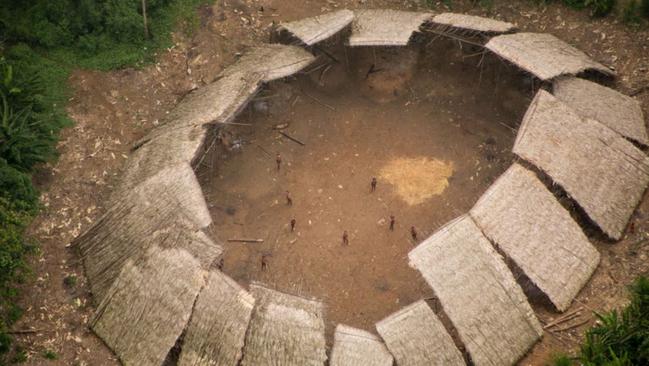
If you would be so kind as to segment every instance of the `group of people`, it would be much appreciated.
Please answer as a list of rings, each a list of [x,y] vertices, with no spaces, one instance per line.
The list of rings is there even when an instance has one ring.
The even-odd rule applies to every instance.
[[[263,254],[261,258],[261,270],[265,272],[268,268],[268,260],[269,254]],[[374,193],[377,188],[378,181],[376,177],[372,177],[370,184],[370,193]],[[349,246],[349,235],[346,229],[344,230],[342,236],[342,246]],[[415,226],[410,226],[410,235],[414,241],[418,241],[418,233]],[[293,200],[290,191],[285,192],[286,202],[287,206],[293,206]],[[396,220],[395,216],[391,214],[389,224],[389,230],[394,232],[395,228]],[[276,163],[277,171],[281,171],[282,162],[282,158],[279,152],[276,156]],[[293,217],[290,221],[290,231],[294,232],[296,228],[297,220]],[[223,263],[221,260],[220,266],[222,269]]]
[[[376,191],[378,181],[376,177],[372,177],[370,184],[370,194]],[[342,245],[346,246],[349,245],[349,236],[348,232],[344,229],[342,237]],[[414,241],[418,241],[418,233],[415,226],[411,226],[410,231],[411,236]],[[276,156],[276,163],[277,171],[281,171],[282,158],[279,152]],[[394,215],[390,215],[389,230],[394,231],[396,220]],[[288,206],[293,206],[293,200],[289,191],[286,191],[286,202]],[[297,222],[295,218],[292,218],[290,222],[290,228],[291,232],[295,231],[296,224]]]

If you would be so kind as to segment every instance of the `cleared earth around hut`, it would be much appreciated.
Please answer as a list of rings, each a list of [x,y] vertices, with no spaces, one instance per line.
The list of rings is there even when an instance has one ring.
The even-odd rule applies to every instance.
[[[414,225],[420,241],[449,220],[469,210],[484,191],[510,165],[513,130],[529,105],[530,84],[499,63],[477,67],[480,58],[450,42],[438,40],[426,48],[429,39],[422,39],[407,48],[347,48],[347,56],[340,45],[329,45],[320,62],[294,79],[271,83],[234,122],[218,133],[219,142],[202,161],[197,171],[214,221],[210,235],[224,243],[223,271],[246,287],[252,281],[259,281],[276,289],[321,299],[326,305],[328,340],[338,322],[375,332],[374,324],[397,310],[432,293],[419,274],[407,265],[407,254],[415,245],[409,229]],[[264,239],[263,243],[228,242],[228,239]],[[396,217],[395,231],[389,231],[390,214]],[[372,176],[378,178],[376,192],[370,193]],[[280,131],[303,142],[303,146],[280,135]],[[344,230],[349,233],[349,246],[341,244]],[[278,172],[275,154],[280,153],[282,162]],[[285,192],[289,191],[294,205],[288,206]],[[295,232],[290,231],[291,218],[296,220]]]

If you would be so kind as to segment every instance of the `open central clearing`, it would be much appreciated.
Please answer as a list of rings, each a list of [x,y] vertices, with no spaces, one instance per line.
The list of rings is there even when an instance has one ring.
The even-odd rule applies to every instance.
[[[337,45],[328,49],[340,62],[322,58],[324,66],[294,80],[272,83],[235,122],[252,126],[231,125],[220,133],[223,144],[216,153],[204,160],[198,171],[214,221],[211,235],[225,243],[223,271],[245,286],[252,281],[259,281],[279,290],[317,298],[326,304],[329,336],[337,322],[373,331],[376,322],[409,303],[434,296],[418,273],[407,265],[407,253],[416,245],[409,228],[415,227],[420,241],[448,221],[467,211],[487,188],[509,165],[513,133],[507,126],[515,126],[527,107],[526,86],[496,65],[486,66],[481,76],[476,57],[462,61],[462,52],[449,42],[446,48],[435,47],[435,55],[415,47],[397,50],[348,49],[347,58]],[[273,126],[289,125],[281,131],[303,142],[303,146],[282,136]],[[264,239],[263,243],[226,242],[240,238]],[[396,217],[395,231],[389,231],[390,214]],[[294,205],[286,205],[286,191],[290,192]],[[279,171],[276,166],[276,153],[281,154],[282,162]],[[349,234],[349,246],[342,243],[343,231]],[[372,193],[370,181],[377,177],[376,191]],[[296,220],[295,232],[290,231],[291,218]]]

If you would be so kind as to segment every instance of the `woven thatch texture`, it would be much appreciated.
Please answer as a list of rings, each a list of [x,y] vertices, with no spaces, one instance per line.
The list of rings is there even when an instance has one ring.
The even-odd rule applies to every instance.
[[[183,98],[181,102],[166,116],[162,126],[156,130],[163,130],[167,127],[173,129],[181,127],[202,125],[210,123],[216,123],[229,122],[247,103],[256,92],[262,80],[260,74],[238,72],[228,73],[210,84],[193,91]]]
[[[256,306],[254,310],[246,338],[242,366],[274,365],[295,366],[323,365],[326,360],[323,309],[322,303],[279,292],[257,284],[251,284],[250,290],[256,300]]]
[[[525,296],[501,257],[490,244],[470,217],[465,215],[453,221],[442,228],[409,253],[410,265],[420,271],[424,278],[433,289],[467,349],[475,365],[490,365],[497,366],[515,364],[541,336],[542,330]]]
[[[293,75],[312,63],[316,59],[313,55],[302,48],[293,46],[274,44],[270,44],[254,47],[247,52],[235,63],[223,71],[221,76],[226,76],[237,73],[242,73],[250,75],[259,74],[263,82],[267,82],[289,76]]]
[[[164,170],[170,167],[182,164],[190,165],[198,154],[207,134],[207,130],[201,126],[193,126],[185,128],[169,129],[163,133],[155,130],[150,134],[153,138],[133,153],[127,162],[125,170],[116,189],[111,195],[112,200],[125,195],[137,185]]]
[[[552,35],[543,33],[519,33],[496,36],[486,44],[486,48],[523,69],[543,80],[548,80],[564,74],[573,75],[591,69],[607,74],[612,74],[611,70],[589,58],[585,53],[571,46]]]
[[[376,324],[377,330],[386,343],[387,347],[394,356],[399,365],[419,366],[448,365],[465,365],[464,359],[441,322],[430,308],[425,301],[421,300],[403,308]]]
[[[129,159],[120,183],[113,196],[118,196],[129,190],[135,185],[166,168],[181,163],[191,164],[200,152],[207,133],[203,125],[210,123],[220,123],[229,122],[248,102],[255,93],[261,80],[258,75],[250,75],[239,73],[234,73],[215,82],[191,93],[180,102],[165,119],[162,125],[154,129],[142,140],[143,144]]]
[[[545,91],[540,90],[527,111],[517,136],[513,149],[514,153],[537,166],[563,187],[566,192],[573,197],[595,223],[611,238],[620,239],[627,223],[649,182],[649,158],[640,150],[613,130],[592,119],[583,119],[572,109]]]
[[[169,351],[175,344],[189,320],[193,305],[197,295],[204,283],[205,273],[198,259],[185,250],[179,249],[163,249],[154,246],[147,252],[146,259],[141,263],[137,264],[130,260],[126,263],[117,279],[101,302],[94,317],[91,322],[91,326],[96,333],[116,354],[124,365],[145,366],[158,366],[162,364]]]
[[[616,91],[593,82],[578,78],[570,77],[555,80],[553,86],[553,94],[560,100],[577,111],[582,117],[595,119],[622,135],[645,145],[649,145],[649,139],[645,125],[643,112],[639,101]]]
[[[234,64],[224,70],[218,80],[187,95],[165,118],[161,125],[153,130],[144,138],[140,140],[142,144],[129,160],[121,181],[114,195],[121,195],[143,180],[148,178],[164,168],[181,163],[192,163],[197,157],[205,140],[207,132],[203,126],[210,123],[227,123],[238,114],[255,94],[260,83],[291,75],[301,70],[314,60],[313,55],[298,47],[279,45],[266,45],[251,49]]]
[[[483,17],[454,13],[443,13],[433,17],[432,22],[438,25],[476,32],[492,34],[503,33],[514,31],[516,28],[514,24]]]
[[[180,165],[162,171],[138,185],[126,194],[110,202],[107,212],[86,232],[75,240],[80,252],[95,300],[99,303],[125,263],[129,259],[138,260],[151,245],[161,245],[175,236],[204,238],[205,246],[217,246],[197,230],[205,227],[212,222],[198,182],[190,165]],[[211,261],[209,257],[203,262],[207,267]],[[198,257],[201,251],[191,252]]]
[[[404,46],[408,44],[409,40],[414,32],[418,31],[421,25],[432,17],[432,14],[428,13],[408,12],[404,11],[371,9],[373,10],[360,10],[355,12],[356,17],[352,26],[352,34],[349,40],[349,46]]]
[[[349,25],[354,20],[354,12],[344,9],[341,10],[313,17],[302,19],[295,21],[280,24],[280,29],[284,29],[303,42],[307,45],[313,45],[330,37],[337,33]]]
[[[340,324],[336,327],[334,338],[334,344],[329,366],[355,366],[359,365],[370,366],[392,366],[394,361],[392,356],[380,339],[374,335],[363,330]]]
[[[219,271],[213,270],[209,275],[206,285],[201,292],[195,305],[191,320],[186,332],[178,365],[183,366],[236,366],[241,358],[245,335],[249,324],[254,304],[254,298],[234,281]]]
[[[534,173],[515,163],[498,179],[480,199],[470,212],[472,217],[486,236],[490,239],[523,270],[526,275],[543,291],[560,311],[565,310],[579,291],[584,286],[599,263],[599,253],[589,242],[578,225],[569,214],[556,200]]]

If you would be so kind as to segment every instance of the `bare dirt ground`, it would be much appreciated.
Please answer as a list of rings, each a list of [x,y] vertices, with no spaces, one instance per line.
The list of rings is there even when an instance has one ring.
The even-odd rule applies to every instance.
[[[471,180],[470,161],[485,159],[483,147],[489,134],[506,133],[485,115],[473,115],[475,121],[453,121],[470,128],[466,134],[449,122],[461,105],[478,104],[474,111],[508,110],[513,116],[520,112],[516,104],[506,108],[503,94],[484,99],[471,85],[453,87],[450,82],[463,82],[448,75],[434,74],[445,79],[430,87],[431,97],[419,90],[411,105],[404,105],[411,97],[406,93],[378,108],[370,107],[379,101],[359,91],[339,93],[359,102],[354,112],[344,98],[322,89],[306,89],[342,111],[347,118],[332,118],[334,112],[302,95],[295,108],[307,117],[285,116],[294,121],[287,131],[308,141],[304,154],[289,141],[277,140],[267,129],[235,130],[247,139],[284,154],[287,168],[278,175],[273,169],[273,160],[260,155],[250,144],[239,155],[233,154],[219,169],[233,173],[233,162],[240,161],[250,174],[263,174],[264,184],[255,202],[266,207],[279,200],[277,207],[258,211],[252,206],[242,208],[251,213],[247,220],[265,211],[268,216],[251,231],[237,231],[232,218],[212,207],[214,216],[226,232],[233,235],[268,235],[268,250],[278,250],[269,260],[269,269],[258,278],[281,282],[272,272],[289,264],[307,278],[295,288],[315,294],[341,296],[340,308],[329,306],[329,317],[363,327],[400,305],[387,303],[399,299],[402,305],[417,298],[414,291],[421,285],[404,263],[381,261],[377,247],[403,259],[409,247],[407,224],[432,230],[454,215],[451,209],[440,209],[446,202],[463,212],[489,183]],[[159,54],[157,63],[140,70],[129,69],[107,73],[78,70],[69,81],[75,92],[68,109],[77,125],[63,132],[59,162],[45,167],[38,180],[42,187],[44,209],[32,226],[31,235],[41,243],[41,252],[33,261],[33,277],[25,286],[22,304],[27,311],[15,329],[36,331],[17,335],[29,356],[28,365],[117,365],[117,359],[86,327],[93,310],[81,264],[68,243],[103,213],[103,203],[127,158],[131,144],[145,134],[188,91],[209,81],[248,46],[267,41],[271,22],[296,19],[340,8],[385,8],[423,10],[420,1],[228,0],[200,10],[201,26],[192,37],[177,35],[174,47]],[[576,12],[556,4],[542,8],[530,2],[495,1],[491,10],[471,6],[469,2],[457,2],[454,10],[504,19],[518,24],[524,30],[550,32],[587,52],[595,59],[617,70],[616,88],[627,94],[649,84],[649,30],[633,30],[611,18],[591,20],[585,12]],[[579,317],[549,331],[520,364],[539,365],[547,363],[553,352],[575,350],[585,329],[595,321],[591,311],[604,311],[625,305],[626,287],[637,275],[649,273],[648,234],[649,199],[645,197],[633,220],[636,230],[618,243],[604,242],[594,232],[591,238],[602,254],[602,264],[570,310],[584,309]],[[399,199],[393,185],[380,181],[376,194],[368,195],[369,179],[394,158],[420,156],[454,163],[447,189],[420,205],[430,208],[425,213]],[[320,287],[296,254],[311,249],[333,262],[326,270],[329,280],[339,278],[372,294],[365,304],[352,303],[340,294],[354,287]],[[284,227],[291,216],[298,216],[298,241],[292,244]],[[559,315],[541,304],[533,304],[541,320],[546,324]],[[377,223],[394,210],[398,225],[393,234]],[[295,190],[293,213],[281,204],[285,185]],[[458,141],[462,136],[468,142],[455,150],[445,149],[440,134]],[[232,274],[248,248],[225,260],[225,269]],[[251,256],[251,272],[240,274],[242,282],[254,277],[258,257]],[[72,289],[63,285],[63,278],[74,273],[80,280]],[[350,231],[350,247],[340,247],[341,228]],[[371,140],[378,137],[394,143],[392,152]],[[58,360],[45,360],[41,354],[45,349],[57,352]],[[502,168],[493,164],[492,175],[480,173],[480,179],[493,179]],[[241,188],[228,193],[237,204],[237,195],[254,194]],[[637,96],[649,114],[649,92]],[[308,164],[314,165],[319,175],[310,178],[305,174]],[[261,126],[272,124],[253,113],[250,119]],[[418,284],[400,291],[401,281],[412,279]],[[375,119],[384,129],[369,129],[367,119]],[[351,259],[362,261],[363,270],[352,271]],[[397,128],[402,125],[420,128],[426,133],[414,134],[410,128]],[[473,90],[475,94],[449,94],[455,87],[459,91]],[[307,185],[316,191],[300,193],[299,185]],[[291,85],[308,88],[308,81],[300,80]],[[387,278],[386,269],[396,270],[400,275]],[[348,281],[358,275],[373,282]],[[497,146],[507,147],[506,140],[496,138]],[[323,131],[322,141],[311,128]],[[345,227],[336,220],[348,216]],[[272,91],[289,86],[271,85]],[[441,60],[430,65],[445,67]],[[346,306],[355,313],[340,312]],[[380,158],[370,160],[371,151]],[[458,106],[442,103],[450,100]],[[269,113],[274,116],[271,102]]]
[[[214,221],[212,233],[223,242],[230,238],[261,238],[265,243],[226,243],[223,270],[245,286],[254,279],[285,291],[313,297],[325,301],[329,332],[341,322],[373,331],[375,323],[404,306],[432,294],[419,274],[407,265],[407,254],[419,240],[412,240],[410,228],[415,226],[419,239],[423,239],[445,223],[467,211],[492,182],[509,166],[514,135],[508,125],[515,125],[527,109],[529,88],[515,74],[486,72],[478,84],[480,69],[474,67],[475,59],[463,61],[462,52],[451,42],[438,41],[434,50],[415,46],[404,49],[354,50],[347,55],[348,66],[343,52],[328,52],[343,61],[329,64],[330,68],[315,66],[312,72],[293,81],[272,83],[236,122],[252,126],[227,128],[227,146],[236,141],[243,146],[230,151],[226,148],[205,160],[198,171]],[[289,124],[282,131],[306,144],[302,146],[282,136],[272,127]],[[377,177],[377,191],[371,192],[371,177]],[[349,245],[342,245],[343,231],[349,234]],[[396,219],[394,231],[389,230],[390,214]],[[290,219],[296,219],[295,232],[290,231]],[[292,206],[287,204],[285,191],[290,191]],[[276,156],[279,152],[282,161],[277,171]]]

